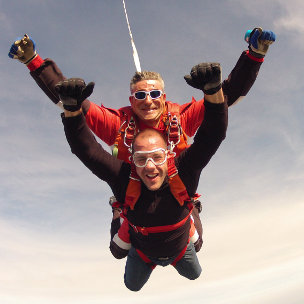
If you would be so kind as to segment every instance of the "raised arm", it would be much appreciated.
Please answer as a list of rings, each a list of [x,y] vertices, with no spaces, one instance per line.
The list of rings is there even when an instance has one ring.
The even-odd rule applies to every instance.
[[[62,108],[62,103],[55,87],[57,83],[66,79],[62,72],[54,61],[48,58],[43,60],[37,52],[35,41],[27,35],[23,35],[25,36],[17,39],[12,45],[9,52],[9,58],[16,59],[27,66],[30,71],[30,74],[39,86],[52,102]],[[120,117],[118,112],[95,104],[87,99],[82,102],[82,109],[89,127],[99,138],[109,145],[113,144],[118,130],[121,124]]]
[[[190,74],[184,78],[192,86],[203,91],[205,95],[205,117],[194,138],[193,144],[179,157],[177,161],[181,178],[189,191],[189,195],[193,195],[196,191],[198,184],[201,171],[208,163],[219,147],[226,135],[226,131],[228,122],[227,107],[221,86],[221,68],[219,63],[202,63],[193,67]]]
[[[256,79],[260,69],[270,45],[275,41],[276,37],[275,33],[271,31],[267,30],[262,30],[262,28],[255,28],[251,31],[247,31],[245,35],[245,40],[248,44],[248,50],[243,52],[240,57],[235,66],[226,80],[224,81],[222,86],[225,97],[227,100],[228,106],[235,104],[245,97],[253,85]]]
[[[77,78],[73,78],[62,81],[56,85],[56,89],[63,103],[64,113],[62,119],[67,140],[70,146],[72,153],[76,155],[83,163],[88,168],[99,178],[107,182],[112,189],[113,193],[119,198],[120,194],[119,189],[124,186],[120,179],[122,176],[126,176],[127,181],[130,170],[129,165],[117,159],[104,150],[102,146],[98,143],[92,133],[89,129],[82,114],[81,104],[93,92],[94,83],[85,84],[84,80]]]
[[[222,83],[223,93],[227,101],[228,106],[234,105],[246,96],[255,82],[261,66],[270,45],[275,41],[276,37],[272,31],[266,31],[256,27],[254,30],[246,32],[245,40],[248,44],[248,50],[243,52],[239,58],[235,66],[227,78]],[[191,103],[185,104],[181,106],[181,125],[186,134],[191,137],[194,135],[204,118],[204,114],[205,110],[204,105],[204,99],[198,100],[193,99]]]

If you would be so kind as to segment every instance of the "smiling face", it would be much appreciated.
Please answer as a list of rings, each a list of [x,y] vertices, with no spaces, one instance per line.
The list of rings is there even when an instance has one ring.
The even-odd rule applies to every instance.
[[[149,126],[157,126],[159,121],[160,117],[164,111],[165,107],[166,95],[162,94],[159,98],[152,99],[150,95],[146,93],[146,98],[141,100],[136,99],[133,95],[129,98],[133,111],[138,117],[141,120]],[[144,91],[149,92],[152,90],[159,90],[163,91],[163,87],[160,81],[156,80],[141,80],[132,86],[131,94],[140,91]]]
[[[163,183],[167,175],[168,171],[167,161],[160,165],[155,165],[152,160],[148,160],[146,166],[142,167],[136,167],[136,171],[138,175],[143,182],[149,190],[154,191],[159,189]],[[161,148],[167,150],[166,144],[163,137],[157,131],[149,129],[145,129],[145,130],[141,132],[137,135],[134,143],[133,144],[133,149],[134,153],[140,151],[152,151],[156,149]]]

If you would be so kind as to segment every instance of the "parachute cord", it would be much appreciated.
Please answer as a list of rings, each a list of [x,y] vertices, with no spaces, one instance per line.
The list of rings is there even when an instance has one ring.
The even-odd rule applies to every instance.
[[[133,51],[133,57],[136,69],[137,72],[141,72],[141,69],[139,57],[137,52],[135,44],[133,38],[130,26],[126,9],[125,2],[126,1],[122,0],[123,2],[124,10],[128,27],[131,43]]]

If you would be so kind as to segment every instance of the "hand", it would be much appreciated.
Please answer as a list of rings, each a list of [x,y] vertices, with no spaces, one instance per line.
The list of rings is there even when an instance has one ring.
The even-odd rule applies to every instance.
[[[219,63],[200,63],[192,68],[190,75],[185,75],[184,78],[189,85],[195,88],[202,90],[205,94],[212,95],[219,91],[221,88],[222,79],[221,78],[221,67]]]
[[[74,112],[79,110],[83,101],[92,94],[95,84],[94,82],[91,82],[86,85],[83,79],[77,78],[72,78],[65,80],[61,81],[57,84],[56,84],[55,88],[63,104],[64,109],[71,112]]]
[[[25,64],[29,64],[37,55],[35,48],[35,43],[26,33],[23,38],[20,38],[15,41],[12,45],[8,54],[9,57],[13,59],[17,59],[21,62]]]
[[[256,28],[251,31],[251,32],[248,39],[249,47],[249,52],[254,56],[258,58],[264,58],[267,52],[270,45],[275,41],[276,37],[275,33],[271,31],[263,31],[262,28]]]

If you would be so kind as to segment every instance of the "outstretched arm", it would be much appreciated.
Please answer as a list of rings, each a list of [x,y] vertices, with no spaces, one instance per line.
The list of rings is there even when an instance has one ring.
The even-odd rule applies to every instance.
[[[64,113],[62,119],[67,140],[70,146],[72,153],[76,155],[83,163],[88,168],[98,177],[108,183],[117,199],[122,199],[120,190],[127,184],[130,169],[129,165],[117,159],[104,150],[100,144],[96,140],[92,133],[89,129],[82,114],[81,103],[92,93],[94,85],[91,81],[87,86],[82,79],[77,78],[73,78],[62,81],[56,85],[56,89],[63,103]]]
[[[264,58],[268,50],[270,45],[275,41],[276,35],[271,31],[266,30],[262,30],[262,28],[255,28],[251,31],[247,31],[245,35],[245,40],[248,44],[248,51],[244,51],[241,55],[235,66],[231,72],[226,80],[225,79],[222,86],[224,94],[227,100],[228,106],[235,104],[241,100],[247,95],[254,83],[258,75],[261,66],[264,61]]]
[[[185,78],[188,83],[194,87],[203,91],[205,95],[205,117],[194,138],[194,143],[177,159],[178,163],[180,175],[187,188],[190,196],[194,194],[197,188],[201,171],[207,165],[211,158],[216,152],[226,135],[226,131],[228,122],[227,107],[221,87],[221,66],[217,63],[201,63],[192,68],[190,75],[186,76]]]
[[[12,45],[8,54],[11,59],[16,59],[27,66],[30,71],[30,73],[38,85],[50,99],[55,104],[62,108],[62,103],[55,87],[57,83],[66,79],[59,68],[53,60],[49,59],[42,59],[37,52],[35,41],[27,35],[23,35],[25,36],[17,39]],[[86,99],[82,103],[82,109],[89,127],[99,138],[109,145],[113,145],[118,130],[121,124],[120,117],[118,111],[112,110],[95,104]]]
[[[245,40],[248,44],[248,50],[243,52],[239,58],[235,66],[227,78],[222,83],[223,93],[227,101],[228,106],[234,105],[246,96],[255,82],[264,59],[270,45],[275,41],[276,37],[272,31],[264,30],[260,28],[255,28],[254,30],[246,32]],[[204,99],[197,101],[193,99],[191,103],[185,104],[181,106],[181,125],[186,134],[191,137],[194,135],[204,118]]]

